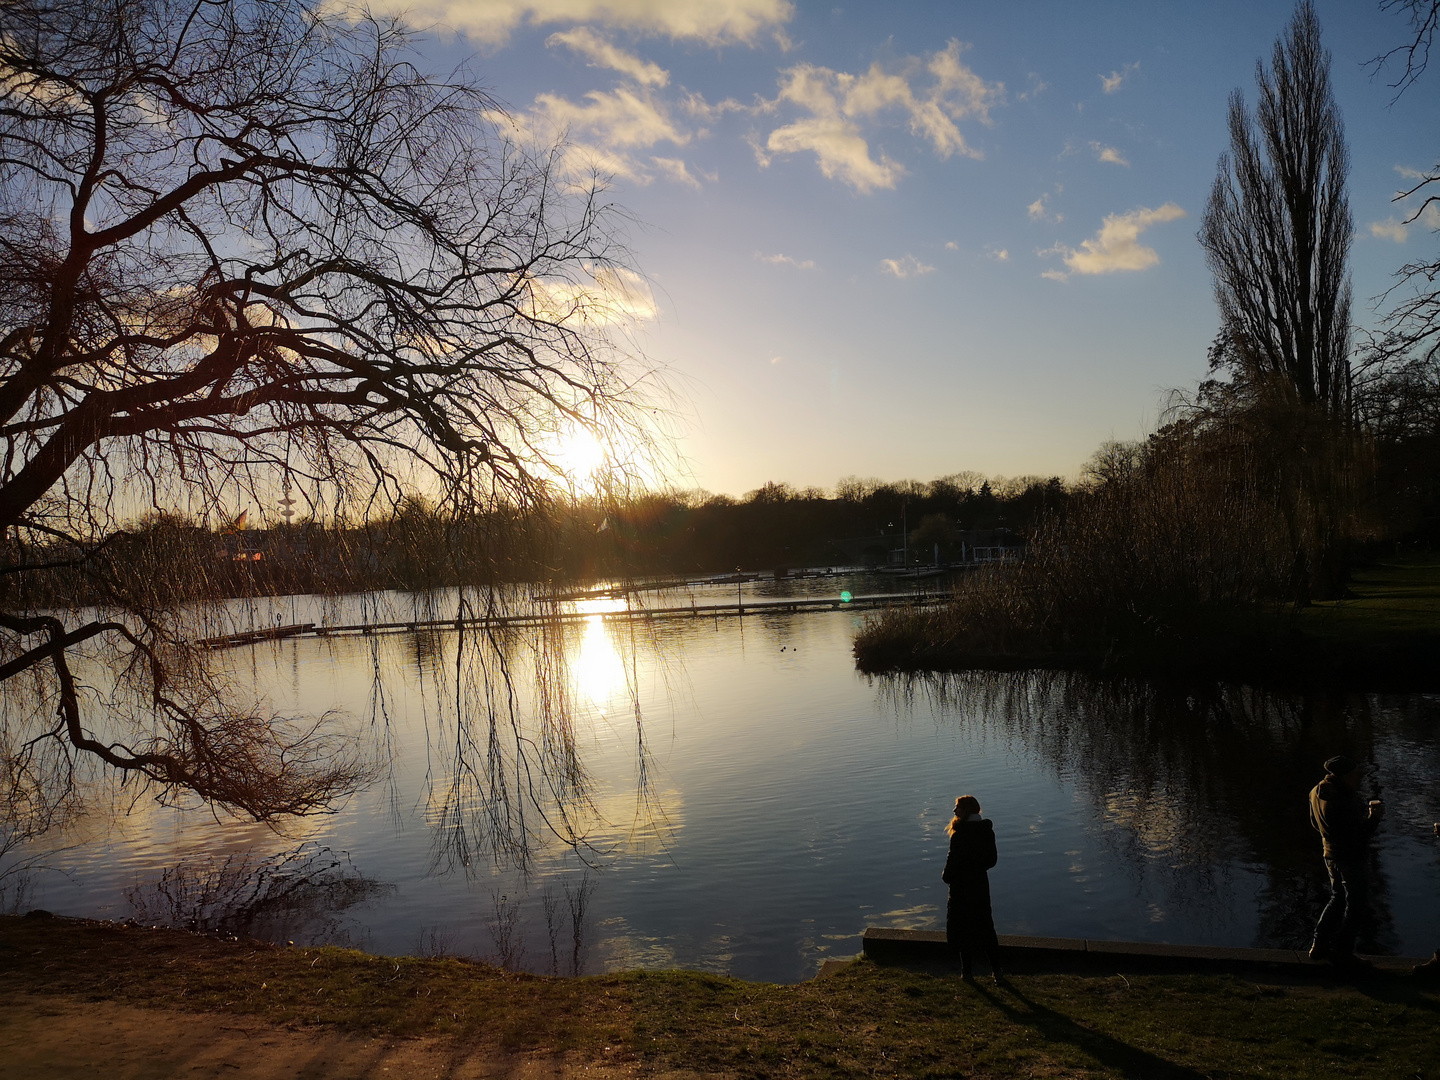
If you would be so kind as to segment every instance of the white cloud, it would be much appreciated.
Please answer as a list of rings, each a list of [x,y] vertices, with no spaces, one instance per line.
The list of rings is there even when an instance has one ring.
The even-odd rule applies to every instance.
[[[955,251],[959,249],[959,245],[953,241],[947,241],[944,246],[946,250]]]
[[[784,360],[784,356],[778,355],[771,358],[769,362],[772,366],[780,364]]]
[[[1430,202],[1423,206],[1417,217],[1410,219],[1398,219],[1392,216],[1383,221],[1370,223],[1369,232],[1375,237],[1392,241],[1396,243],[1405,243],[1408,238],[1410,226],[1417,223],[1422,227],[1434,230],[1440,230],[1440,204]]]
[[[579,102],[554,94],[540,93],[527,113],[497,119],[508,120],[521,139],[543,145],[562,144],[563,166],[571,176],[586,176],[593,170],[646,185],[658,176],[690,187],[700,187],[700,180],[689,171],[684,161],[672,155],[642,154],[662,144],[685,147],[697,134],[673,115],[671,105],[649,88],[625,83],[610,91],[591,91]]]
[[[775,153],[813,152],[825,177],[844,181],[862,192],[893,187],[905,169],[884,155],[876,162],[859,123],[893,111],[906,116],[911,133],[927,141],[942,159],[957,154],[979,159],[983,154],[969,146],[957,123],[972,118],[988,125],[990,109],[1004,101],[1003,83],[987,83],[959,60],[964,46],[955,40],[928,58],[908,57],[892,72],[876,63],[860,76],[804,63],[784,71],[778,97],[761,105],[762,111],[777,112],[784,104],[797,106],[810,114],[772,131],[762,146],[753,141],[760,164],[767,165]]]
[[[686,164],[682,159],[656,156],[652,156],[650,160],[660,174],[674,182],[698,189],[702,186],[700,180],[689,172]],[[713,182],[715,178],[713,175],[705,177]]]
[[[1403,244],[1408,239],[1408,226],[1392,216],[1384,221],[1371,223],[1369,227],[1370,233],[1375,237]]]
[[[370,0],[369,7],[375,14],[396,15],[416,26],[447,25],[482,43],[501,44],[521,25],[538,26],[557,23],[598,25],[617,28],[639,34],[700,41],[707,44],[752,43],[763,35],[780,33],[795,11],[790,0],[549,0]],[[352,6],[352,0],[324,0],[323,9],[343,13]]]
[[[1131,62],[1120,69],[1112,71],[1108,76],[1102,74],[1098,76],[1102,83],[1102,89],[1105,94],[1111,94],[1117,92],[1125,80],[1138,71],[1140,66],[1139,62]]]
[[[1027,89],[1017,94],[1017,99],[1022,102],[1033,101],[1048,88],[1049,84],[1045,83],[1037,73],[1031,72],[1028,76],[1028,84]]]
[[[1115,164],[1128,167],[1130,163],[1117,148],[1104,145],[1096,141],[1092,141],[1089,145],[1100,162]]]
[[[21,71],[8,63],[0,60],[0,89],[12,102],[17,99],[32,107],[49,112],[87,111],[87,102],[70,86],[58,79]],[[158,101],[143,94],[131,93],[122,99],[126,105],[141,106],[142,111],[158,112],[160,108]]]
[[[1064,220],[1064,215],[1059,213],[1052,213],[1049,208],[1048,201],[1051,195],[1047,193],[1041,195],[1033,202],[1027,206],[1027,215],[1031,221],[1047,221],[1053,223],[1058,223]]]
[[[816,269],[816,263],[812,260],[798,260],[793,257],[780,253],[766,255],[756,252],[754,257],[762,262],[773,265],[788,265],[804,270]]]
[[[592,65],[615,70],[643,85],[661,87],[669,82],[669,73],[657,64],[644,60],[620,48],[589,27],[581,26],[569,31],[553,33],[546,41],[547,46],[564,45],[589,60]]]
[[[1395,169],[1401,176],[1418,183],[1408,192],[1398,193],[1393,199],[1404,207],[1415,205],[1409,201],[1412,197],[1422,204],[1418,213],[1412,210],[1400,217],[1391,216],[1383,221],[1373,222],[1368,227],[1372,236],[1404,244],[1408,238],[1410,226],[1416,224],[1432,230],[1440,230],[1440,203],[1425,199],[1428,192],[1427,182],[1440,180],[1440,171],[1425,172],[1396,164]]]
[[[643,277],[623,268],[586,268],[590,280],[536,279],[529,284],[531,313],[537,317],[555,321],[571,327],[621,325],[652,321],[659,315],[652,291]]]
[[[734,99],[728,98],[713,104],[706,102],[702,95],[692,92],[687,92],[677,101],[680,110],[700,123],[713,123],[728,113],[734,112],[748,114],[754,114],[765,111],[763,106],[746,105]]]
[[[1009,254],[1008,249],[1002,248],[989,247],[987,250],[988,257],[1000,262],[1005,262],[1009,260]]]
[[[772,131],[763,149],[754,142],[758,162],[764,167],[771,162],[770,154],[809,151],[815,153],[822,174],[831,179],[840,179],[864,194],[876,188],[893,188],[905,169],[883,154],[878,162],[871,158],[868,144],[854,124],[836,114],[808,118]]]
[[[959,149],[963,149],[963,142],[953,127],[946,127],[938,117],[939,112],[954,121],[974,116],[986,124],[990,124],[989,109],[1004,102],[1004,84],[999,82],[989,84],[959,60],[960,53],[969,47],[952,38],[945,49],[932,55],[926,67],[937,82],[927,93],[920,111],[928,115],[934,115],[937,130],[942,127],[954,133],[949,137],[960,142]],[[942,150],[939,134],[931,134],[937,145],[937,151]],[[916,107],[908,97],[905,101],[913,111]],[[928,122],[923,125],[930,130]]]
[[[889,273],[902,280],[912,276],[919,276],[933,272],[936,267],[925,264],[908,252],[902,259],[882,259],[880,265],[882,272]]]
[[[591,91],[585,95],[585,103],[577,103],[556,95],[546,93],[536,96],[535,109],[559,131],[568,131],[575,137],[595,136],[607,148],[651,147],[660,142],[683,145],[691,139],[690,133],[678,127],[668,114],[667,106],[647,92],[622,85],[612,91]]]
[[[1060,244],[1039,253],[1043,256],[1060,254],[1070,273],[1086,275],[1145,270],[1161,261],[1155,250],[1138,244],[1138,236],[1152,225],[1171,221],[1187,216],[1185,211],[1174,203],[1167,203],[1155,209],[1141,207],[1127,213],[1107,215],[1095,237],[1082,241],[1080,249],[1072,249]],[[1066,275],[1056,269],[1044,272],[1043,276],[1063,281]]]

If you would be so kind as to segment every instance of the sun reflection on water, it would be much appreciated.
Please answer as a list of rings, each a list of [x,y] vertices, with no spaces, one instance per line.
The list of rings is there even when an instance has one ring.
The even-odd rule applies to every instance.
[[[601,611],[624,610],[624,601],[605,600],[586,602],[581,609],[593,612],[584,622],[584,630],[571,666],[577,695],[582,698],[588,698],[598,712],[605,713],[614,694],[626,684],[626,676],[624,663],[607,630]],[[601,605],[598,609],[591,605]]]

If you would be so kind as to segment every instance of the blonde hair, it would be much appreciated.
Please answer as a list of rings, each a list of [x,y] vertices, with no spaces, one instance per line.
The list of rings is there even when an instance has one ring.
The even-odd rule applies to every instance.
[[[957,798],[954,810],[954,815],[946,831],[948,835],[953,835],[957,827],[967,818],[981,813],[981,805],[975,796],[967,794]]]

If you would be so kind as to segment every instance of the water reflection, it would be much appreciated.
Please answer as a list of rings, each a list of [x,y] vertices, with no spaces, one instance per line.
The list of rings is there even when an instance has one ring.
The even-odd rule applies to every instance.
[[[1440,764],[1434,732],[1440,717],[1440,698],[1421,696],[1388,698],[1328,693],[1282,695],[1230,684],[1172,685],[1067,672],[965,673],[882,679],[881,694],[892,708],[911,713],[920,705],[953,722],[997,724],[1011,744],[1084,794],[1106,846],[1137,883],[1160,876],[1170,904],[1191,924],[1223,923],[1235,902],[1233,869],[1239,865],[1263,873],[1256,947],[1306,947],[1327,892],[1317,837],[1308,823],[1306,795],[1323,771],[1318,763],[1339,752],[1364,763],[1364,789],[1379,795],[1392,785],[1410,794],[1390,808],[1389,831],[1426,829],[1436,807],[1417,793],[1434,790]],[[1375,857],[1372,875],[1375,922],[1362,941],[1362,950],[1393,951],[1396,942],[1389,902],[1390,884]],[[1397,754],[1393,739],[1376,735],[1380,713],[1387,733],[1396,728],[1418,734]]]
[[[843,612],[634,622],[549,619],[505,630],[427,631],[268,643],[230,656],[240,687],[295,715],[340,711],[369,731],[391,767],[387,781],[334,815],[308,820],[303,837],[352,853],[367,875],[395,885],[349,907],[325,933],[350,934],[378,952],[450,952],[557,974],[670,965],[782,982],[810,977],[824,958],[855,954],[865,925],[933,926],[943,905],[944,826],[956,793],[974,789],[1004,835],[993,883],[1001,932],[1218,944],[1304,944],[1323,898],[1318,843],[1305,818],[1305,795],[1326,756],[1342,751],[1368,762],[1367,789],[1384,794],[1390,810],[1378,840],[1382,942],[1427,955],[1434,947],[1440,867],[1428,823],[1440,819],[1440,785],[1436,785],[1437,698],[1271,698],[1236,687],[1180,688],[1040,674],[873,681],[856,674],[849,649],[860,617]],[[275,850],[272,832],[140,802],[111,834],[98,833],[38,879],[33,905],[67,913],[124,918],[123,890],[203,853]],[[363,597],[383,620],[405,622],[404,596]],[[459,601],[453,593],[422,602],[453,617]],[[520,834],[534,841],[517,852],[503,838]],[[348,608],[330,621],[360,621]]]
[[[650,671],[664,667],[665,648],[645,625],[607,621],[604,616],[628,608],[624,599],[592,599],[566,605],[540,606],[535,621],[405,636],[413,675],[402,689],[422,715],[425,744],[425,816],[433,837],[431,871],[482,875],[498,867],[530,873],[543,846],[557,841],[592,865],[611,850],[615,826],[626,821],[634,836],[658,838],[670,828],[665,803],[652,782],[652,762],[638,687],[637,658],[643,651]],[[396,665],[381,655],[389,646],[371,638],[373,677],[370,714],[382,719],[389,738]],[[611,786],[597,791],[594,768],[622,747],[629,751],[634,779],[627,795]]]
[[[603,616],[594,613],[585,620],[583,634],[571,666],[578,696],[583,697],[591,706],[602,714],[606,712],[615,693],[626,685],[626,674],[623,662],[607,631]]]
[[[390,886],[366,878],[355,869],[348,855],[308,842],[293,850],[264,858],[242,852],[220,859],[213,856],[182,862],[163,870],[157,878],[125,891],[136,920],[147,925],[163,925],[204,932],[219,932],[279,942],[299,937],[311,943],[352,944],[355,936],[342,920],[344,912],[390,890]]]
[[[488,890],[488,909],[483,918],[489,947],[466,951],[459,935],[446,925],[422,926],[412,954],[429,957],[465,957],[491,963],[506,970],[547,972],[552,975],[580,975],[586,970],[590,949],[591,905],[599,883],[587,871],[545,884],[538,894],[540,919],[544,922],[544,935],[538,946],[531,947],[538,936],[533,898],[526,890],[529,881],[522,877],[517,880],[516,891],[505,892],[493,887]]]
[[[478,862],[528,866],[537,836],[557,836],[568,844],[582,843],[589,810],[589,780],[577,745],[571,676],[563,626],[545,623],[527,630],[496,627],[407,635],[415,679],[405,688],[421,713],[426,742],[426,819],[433,828],[433,869],[470,871]],[[381,643],[371,643],[375,655],[370,715],[389,719],[387,678],[393,679],[397,666],[380,658]],[[472,614],[462,595],[458,618]]]

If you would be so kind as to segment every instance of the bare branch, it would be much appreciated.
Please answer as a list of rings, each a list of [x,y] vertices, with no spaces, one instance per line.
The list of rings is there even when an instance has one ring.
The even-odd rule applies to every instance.
[[[1397,11],[1408,14],[1411,32],[1404,43],[1371,59],[1366,65],[1376,74],[1397,57],[1403,59],[1403,69],[1390,85],[1396,92],[1392,102],[1400,97],[1425,71],[1436,31],[1440,26],[1440,0],[1381,0],[1380,7],[1382,11]]]
[[[15,0],[0,6],[0,547],[0,682],[35,695],[37,736],[170,792],[186,790],[261,818],[325,808],[369,774],[347,746],[314,729],[226,706],[223,685],[180,645],[171,595],[134,568],[155,555],[120,526],[141,511],[200,506],[207,521],[248,503],[269,504],[293,474],[325,486],[339,513],[390,516],[416,495],[457,518],[473,511],[543,511],[554,496],[553,435],[576,424],[645,446],[647,377],[617,343],[634,275],[618,239],[622,218],[598,185],[579,192],[558,174],[558,151],[520,148],[495,124],[496,107],[470,80],[431,76],[416,64],[404,26],[362,14],[319,14],[303,0]],[[92,654],[138,695],[133,713],[88,716],[70,662]],[[173,547],[200,600],[219,573],[215,549],[196,538]],[[103,609],[69,629],[55,612],[79,594]]]

